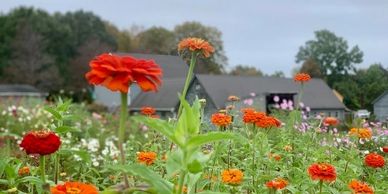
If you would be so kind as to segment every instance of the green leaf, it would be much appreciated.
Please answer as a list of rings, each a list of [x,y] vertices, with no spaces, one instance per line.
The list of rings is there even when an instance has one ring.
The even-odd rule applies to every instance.
[[[158,174],[157,174],[143,165],[135,164],[131,164],[133,165],[119,165],[113,166],[110,168],[118,170],[122,170],[133,175],[141,177],[142,179],[154,187],[160,193],[172,193],[173,189],[173,184],[165,180]]]
[[[61,120],[62,119],[62,115],[57,111],[54,109],[50,107],[45,107],[45,110],[52,114],[57,120]]]
[[[200,162],[196,159],[195,158],[192,162],[187,165],[187,169],[188,169],[190,173],[196,174],[202,171],[203,168]]]
[[[69,132],[79,132],[80,130],[67,126],[59,126],[61,127],[57,127],[55,130],[55,132],[61,134]]]
[[[40,178],[32,176],[27,176],[22,178],[18,180],[17,179],[17,183],[27,183],[25,182],[33,183],[39,185],[43,184],[42,180]]]
[[[200,146],[204,144],[213,142],[218,141],[230,139],[239,139],[243,138],[239,135],[235,133],[225,132],[209,132],[209,133],[197,135],[197,136],[190,138],[188,142],[187,143],[187,148],[190,149],[196,149],[200,147]]]
[[[229,193],[219,192],[207,191],[203,191],[198,193],[199,194],[227,194]]]
[[[154,130],[159,132],[163,134],[167,138],[171,141],[179,146],[183,146],[183,142],[174,136],[174,132],[173,134],[174,129],[173,125],[169,123],[166,121],[159,119],[150,118],[142,116],[140,117],[135,117],[134,119],[145,124],[147,126]]]
[[[200,122],[200,107],[198,99],[194,102],[192,107],[190,107],[190,106],[186,100],[182,97],[180,97],[180,103],[182,103],[183,107],[182,115],[180,117],[178,121],[178,126],[180,131],[184,132],[184,136],[195,135],[193,134],[198,134],[199,130]]]
[[[183,157],[182,153],[179,149],[170,153],[168,153],[167,158],[166,165],[167,177],[171,177],[171,178],[175,175],[182,169],[183,165],[182,159]]]

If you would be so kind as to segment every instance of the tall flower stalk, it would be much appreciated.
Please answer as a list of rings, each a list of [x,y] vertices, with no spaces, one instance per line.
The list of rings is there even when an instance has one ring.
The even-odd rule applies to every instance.
[[[145,92],[150,91],[157,91],[159,85],[161,85],[161,81],[162,71],[159,66],[152,60],[139,59],[129,56],[119,56],[108,53],[105,53],[98,56],[89,63],[91,69],[85,76],[89,83],[95,85],[102,85],[112,91],[119,91],[121,94],[121,109],[118,136],[118,148],[120,152],[121,164],[126,165],[125,156],[125,151],[123,146],[125,138],[125,126],[128,115],[127,109],[128,103],[128,90],[132,83],[137,83],[140,88]],[[125,187],[128,189],[129,185],[127,176],[124,172],[123,176]]]
[[[189,85],[190,85],[190,81],[192,80],[193,76],[194,68],[196,64],[196,58],[197,52],[192,52],[189,66],[189,71],[188,71],[184,86],[182,93],[182,96],[185,97],[186,97]],[[181,114],[183,105],[181,103],[178,110],[178,114],[177,116],[178,118]]]
[[[184,55],[185,53],[189,53],[190,55],[190,59],[189,70],[187,74],[184,87],[181,95],[185,98],[186,98],[187,92],[194,73],[194,69],[196,64],[197,57],[201,57],[208,58],[214,52],[214,48],[206,41],[202,39],[198,38],[186,38],[179,42],[178,47],[178,52]],[[179,118],[182,112],[182,108],[183,108],[182,104],[180,104],[177,115],[177,118]]]
[[[122,166],[126,164],[125,158],[125,154],[123,146],[124,146],[125,127],[127,116],[127,102],[128,94],[126,93],[121,92],[121,108],[119,125],[118,136],[118,148],[120,152],[121,162]],[[123,177],[126,188],[130,187],[129,186],[128,178],[126,174],[124,173],[123,172]]]

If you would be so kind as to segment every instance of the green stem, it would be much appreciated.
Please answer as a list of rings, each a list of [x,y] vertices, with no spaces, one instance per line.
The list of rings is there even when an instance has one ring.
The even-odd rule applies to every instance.
[[[193,73],[196,62],[196,52],[192,52],[190,63],[189,70],[186,79],[185,83],[184,88],[181,95],[182,95],[182,98],[186,98],[187,91],[190,84],[190,82],[193,76]],[[179,118],[181,114],[183,106],[181,102],[179,106],[177,118]]]
[[[256,158],[255,147],[255,134],[254,132],[255,128],[252,132],[252,167],[253,171],[252,176],[252,180],[253,188],[255,188],[255,171],[256,165],[255,167],[256,163],[255,158]]]
[[[126,93],[121,93],[121,109],[119,126],[118,137],[118,147],[120,152],[121,158],[121,164],[124,165],[126,164],[125,159],[125,154],[123,146],[125,133],[125,126],[127,115],[127,102],[128,94]],[[126,189],[127,187],[128,189],[129,185],[128,178],[126,174],[124,173],[123,172],[123,177]]]
[[[42,155],[40,157],[40,164],[41,178],[44,184],[46,183],[45,172],[45,157],[46,156]]]
[[[183,189],[185,178],[187,173],[186,169],[187,167],[187,155],[186,151],[183,151],[183,166],[185,169],[185,170],[181,170],[180,176],[179,178],[178,193],[178,194],[182,194],[183,193]]]
[[[322,194],[322,190],[323,182],[321,179],[319,184],[320,184],[319,188],[320,186],[320,190],[319,194]]]
[[[59,169],[59,154],[57,153],[55,153],[54,168],[54,183],[56,184],[58,183]]]
[[[299,110],[300,105],[303,94],[303,89],[304,85],[302,82],[298,96],[297,104],[296,105],[296,110]]]

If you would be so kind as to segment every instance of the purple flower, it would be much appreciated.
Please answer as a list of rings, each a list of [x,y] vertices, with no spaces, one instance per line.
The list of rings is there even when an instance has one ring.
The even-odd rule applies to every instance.
[[[309,112],[311,111],[310,107],[306,106],[306,111]]]
[[[246,105],[251,106],[253,103],[253,99],[245,99],[243,103]]]
[[[304,103],[302,102],[299,103],[299,104],[302,109],[304,107]]]

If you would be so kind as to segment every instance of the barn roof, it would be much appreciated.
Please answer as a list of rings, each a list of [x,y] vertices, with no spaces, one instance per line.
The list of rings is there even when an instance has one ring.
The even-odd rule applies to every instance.
[[[185,79],[186,78],[168,78],[163,80],[163,84],[162,85],[157,93],[151,92],[143,92],[139,93],[131,103],[130,108],[130,110],[139,110],[141,107],[146,106],[151,106],[157,109],[158,110],[173,111],[173,110],[179,103],[178,95],[182,90],[184,85]]]
[[[374,100],[373,100],[372,104],[375,104],[376,103],[382,98],[386,95],[388,95],[388,90],[384,92],[378,97]]]
[[[233,95],[239,96],[243,98],[249,96],[250,93],[265,94],[298,93],[300,88],[300,84],[296,83],[290,78],[266,77],[252,77],[240,76],[218,75],[204,75],[200,74],[195,76],[217,108],[223,108],[227,101],[228,96]],[[166,109],[171,110],[177,106],[179,102],[177,95],[182,90],[184,82],[184,78],[177,78],[173,79],[165,79],[163,85],[158,93],[141,93],[136,97],[131,105],[132,109],[134,110],[147,105],[152,106],[158,109]],[[301,101],[306,105],[314,109],[344,109],[346,108],[342,102],[337,98],[331,89],[322,79],[313,79],[304,85],[304,93]]]
[[[218,108],[224,107],[227,100],[228,96],[233,95],[243,97],[247,96],[251,93],[261,94],[292,93],[298,93],[300,88],[300,84],[294,82],[294,80],[290,78],[268,77],[240,76],[218,75],[196,75],[197,78],[217,107]],[[317,109],[344,109],[346,108],[342,102],[337,98],[330,87],[321,79],[313,79],[304,85],[303,94],[301,101],[307,106]]]

